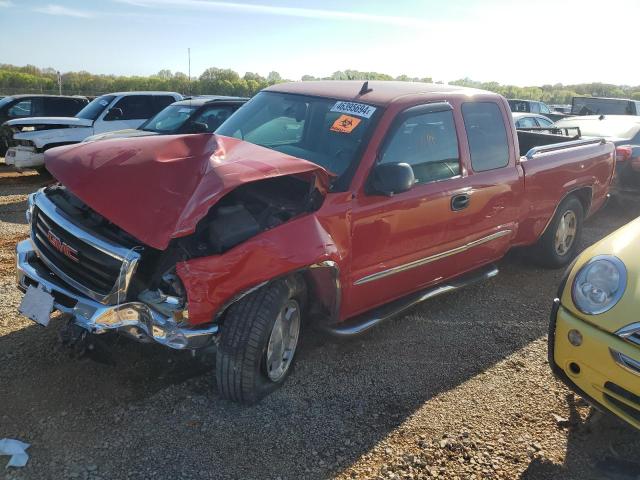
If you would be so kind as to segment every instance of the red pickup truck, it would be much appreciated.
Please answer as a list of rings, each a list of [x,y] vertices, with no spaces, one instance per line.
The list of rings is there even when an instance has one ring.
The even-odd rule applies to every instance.
[[[45,326],[53,309],[69,314],[66,336],[78,341],[113,331],[178,349],[216,348],[217,383],[222,397],[251,404],[280,385],[290,372],[303,324],[310,323],[339,336],[355,335],[420,301],[497,274],[493,264],[514,246],[531,246],[543,264],[557,268],[568,263],[576,252],[584,219],[603,206],[614,171],[614,144],[599,140],[582,140],[515,130],[507,101],[497,94],[457,87],[416,83],[331,81],[275,85],[258,94],[224,123],[216,133],[106,140],[53,149],[46,152],[46,166],[59,182],[31,195],[27,212],[32,237],[17,245],[19,287],[26,292],[19,310]]]

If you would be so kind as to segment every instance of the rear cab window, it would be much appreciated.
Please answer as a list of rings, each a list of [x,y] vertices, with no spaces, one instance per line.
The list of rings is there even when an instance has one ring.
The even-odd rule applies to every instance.
[[[462,113],[470,151],[471,163],[473,171],[480,172],[506,167],[509,163],[509,142],[502,112],[498,105],[492,102],[467,102],[462,104]]]
[[[387,141],[380,157],[380,163],[405,163],[411,165],[417,184],[424,184],[459,177],[461,172],[458,143],[453,114],[451,110],[419,113],[407,117],[392,131],[391,136]]]

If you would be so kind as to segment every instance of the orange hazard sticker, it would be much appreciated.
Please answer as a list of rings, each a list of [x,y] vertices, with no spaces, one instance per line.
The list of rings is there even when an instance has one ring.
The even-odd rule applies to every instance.
[[[343,114],[334,122],[330,130],[335,132],[346,133],[350,133],[358,126],[361,121],[361,119],[346,115]]]

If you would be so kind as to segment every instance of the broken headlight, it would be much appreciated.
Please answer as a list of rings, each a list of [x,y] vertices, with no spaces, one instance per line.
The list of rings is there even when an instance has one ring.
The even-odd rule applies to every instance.
[[[186,293],[181,281],[173,270],[164,274],[157,289],[149,289],[142,292],[139,296],[138,299],[165,316],[173,318],[177,323],[188,319],[188,314],[186,297]]]

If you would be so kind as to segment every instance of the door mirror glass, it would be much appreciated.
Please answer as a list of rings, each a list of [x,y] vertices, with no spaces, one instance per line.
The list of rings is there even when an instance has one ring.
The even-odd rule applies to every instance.
[[[415,178],[413,170],[409,164],[405,163],[382,163],[375,166],[371,180],[371,187],[374,193],[390,196],[410,190],[415,183]]]

